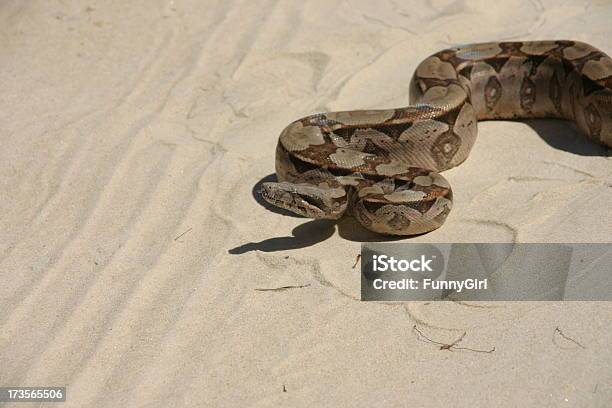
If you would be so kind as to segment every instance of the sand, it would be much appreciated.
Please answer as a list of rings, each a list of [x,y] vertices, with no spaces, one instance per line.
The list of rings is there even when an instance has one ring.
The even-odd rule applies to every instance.
[[[408,82],[417,64],[427,55],[450,45],[482,41],[525,39],[577,39],[612,53],[612,5],[606,1],[345,1],[165,1],[91,2],[60,0],[33,2],[7,1],[0,3],[0,280],[0,386],[68,386],[66,407],[269,406],[454,406],[603,407],[612,400],[611,307],[609,303],[360,303],[358,269],[351,269],[362,241],[377,240],[349,220],[333,223],[288,216],[269,210],[254,198],[254,190],[274,173],[274,149],[279,131],[293,119],[319,111],[394,107],[408,104]],[[441,230],[412,239],[416,242],[607,242],[611,235],[612,167],[607,151],[582,139],[568,123],[551,121],[480,123],[479,139],[468,161],[445,174],[455,190],[455,208]],[[448,344],[467,331],[462,346],[495,352],[451,351],[419,339],[414,324],[431,339]],[[306,286],[279,291],[255,291],[287,285]]]

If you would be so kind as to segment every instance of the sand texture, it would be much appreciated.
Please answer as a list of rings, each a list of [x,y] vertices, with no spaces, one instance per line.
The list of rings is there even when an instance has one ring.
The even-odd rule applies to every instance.
[[[608,1],[288,1],[250,0],[88,2],[88,1],[2,1],[0,12],[0,386],[68,385],[68,401],[61,407],[278,407],[395,407],[518,407],[605,407],[612,401],[612,305],[602,302],[544,303],[386,303],[359,302],[359,269],[352,269],[361,242],[378,239],[347,218],[339,222],[313,221],[272,211],[255,198],[255,190],[274,173],[274,151],[279,132],[292,120],[319,111],[396,107],[408,104],[408,82],[417,64],[430,54],[451,45],[497,40],[576,39],[612,53],[612,4]],[[612,235],[612,165],[607,151],[585,140],[565,121],[481,122],[478,141],[466,163],[445,173],[455,192],[455,206],[443,228],[413,239],[418,242],[607,242]],[[418,338],[414,324],[430,339],[449,344],[466,331],[462,346],[495,352],[450,351]],[[276,291],[255,290],[284,286],[304,286]]]

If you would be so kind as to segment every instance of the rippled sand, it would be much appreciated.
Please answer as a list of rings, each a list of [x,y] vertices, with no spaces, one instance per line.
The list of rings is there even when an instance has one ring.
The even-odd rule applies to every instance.
[[[253,196],[260,183],[274,172],[274,150],[278,134],[290,120],[319,111],[402,106],[408,104],[408,82],[417,64],[429,54],[453,44],[506,39],[582,39],[612,54],[612,5],[606,1],[546,2],[434,1],[155,1],[97,2],[61,1],[3,1],[0,9],[0,386],[67,385],[67,407],[272,406],[479,406],[602,407],[612,400],[610,303],[409,303],[388,304],[359,302],[359,274],[353,267],[361,240],[375,239],[348,219],[336,224],[281,215],[266,208]],[[556,242],[609,242],[611,234],[612,168],[606,151],[585,141],[567,123],[548,121],[482,123],[474,152],[463,165],[444,174],[455,189],[455,207],[444,227],[414,240],[424,242],[485,241]],[[434,340],[450,343],[464,332],[463,347],[497,350],[492,354],[443,350],[418,338],[414,325]],[[255,291],[282,286],[304,286],[278,291]],[[557,328],[579,345],[559,335]]]

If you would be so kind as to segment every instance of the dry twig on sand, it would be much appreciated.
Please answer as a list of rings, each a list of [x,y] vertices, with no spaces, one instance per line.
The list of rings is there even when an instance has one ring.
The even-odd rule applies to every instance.
[[[184,236],[186,234],[193,230],[194,229],[190,227],[190,228],[185,231],[176,237],[175,236],[174,241],[176,241],[180,238]]]
[[[354,265],[353,264],[352,269],[356,269],[354,268],[356,267],[358,263],[361,258],[361,254],[358,254],[356,257],[356,259]]]
[[[557,334],[566,340],[575,344],[581,348],[586,350],[586,347],[576,340],[564,334],[562,330],[558,327],[556,327],[554,332],[552,341],[556,344],[555,337]]]
[[[258,291],[282,291],[290,289],[294,289],[303,288],[311,286],[310,284],[306,284],[304,285],[293,285],[285,286],[274,288],[256,288],[253,290]]]
[[[495,351],[495,346],[490,350],[482,350],[465,347],[458,347],[457,345],[463,340],[466,335],[465,331],[461,336],[451,343],[444,343],[433,340],[425,335],[422,331],[418,329],[417,325],[413,325],[413,329],[418,335],[417,339],[426,342],[438,345],[440,350],[446,350],[450,351],[457,350],[463,350],[481,353],[491,353]]]

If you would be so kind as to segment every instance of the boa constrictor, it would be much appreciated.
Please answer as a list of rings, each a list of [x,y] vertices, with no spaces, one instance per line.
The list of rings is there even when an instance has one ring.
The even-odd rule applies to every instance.
[[[410,106],[396,109],[351,111],[316,114],[295,121],[282,131],[276,150],[276,170],[278,182],[263,183],[262,197],[271,204],[310,218],[338,219],[346,213],[351,214],[365,227],[378,233],[396,235],[424,234],[441,226],[452,208],[452,193],[450,185],[440,172],[459,165],[467,158],[476,138],[478,119],[559,118],[573,121],[586,137],[612,148],[612,58],[590,45],[574,41],[536,41],[532,42],[497,42],[467,45],[440,51],[419,63],[410,85]]]

